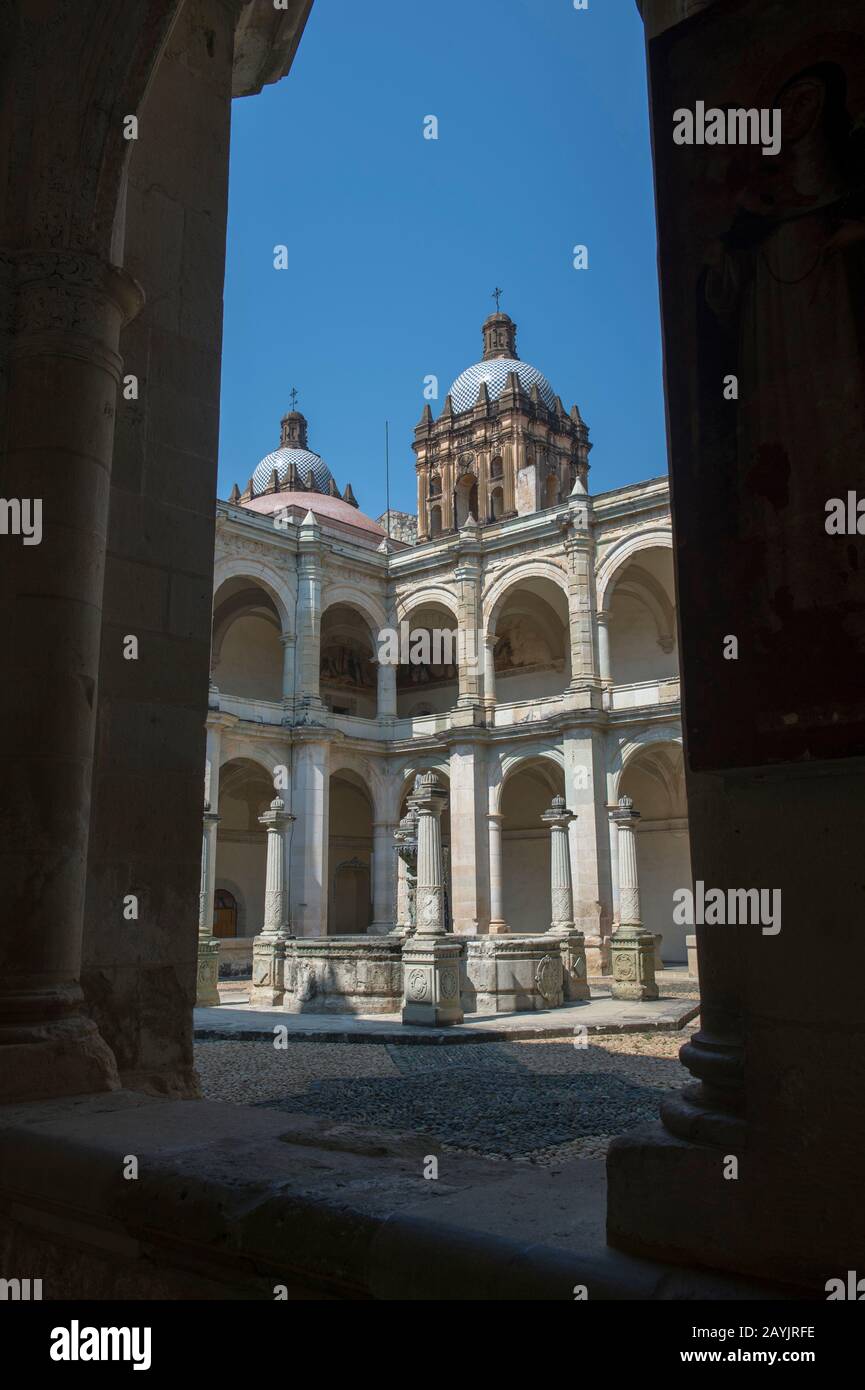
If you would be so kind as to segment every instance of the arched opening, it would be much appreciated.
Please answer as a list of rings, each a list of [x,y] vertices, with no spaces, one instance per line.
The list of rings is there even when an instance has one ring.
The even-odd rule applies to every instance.
[[[454,616],[442,605],[432,604],[414,610],[409,617],[410,640],[408,654],[411,659],[397,667],[397,717],[408,717],[421,700],[429,713],[440,713],[453,709],[459,697],[457,622]]]
[[[247,577],[235,576],[221,586],[214,600],[211,679],[221,692],[241,698],[278,702],[282,700],[283,654],[280,638],[282,627],[275,602],[265,590]]]
[[[352,770],[344,769],[331,774],[329,801],[329,838],[328,855],[329,873],[327,930],[329,935],[355,935],[365,933],[372,919],[371,868],[373,845],[373,806],[362,778]]]
[[[442,511],[440,506],[435,506],[430,509],[429,532],[431,538],[438,537],[442,531]]]
[[[502,516],[504,509],[504,495],[502,487],[497,487],[492,490],[490,501],[491,520],[496,521]]]
[[[223,888],[216,888],[214,897],[213,935],[219,939],[237,937],[238,914],[237,901],[233,893]]]
[[[431,498],[440,496],[442,489],[441,479],[438,474],[434,474],[430,477],[429,490],[429,495]]]
[[[321,624],[320,661],[320,693],[324,702],[334,713],[375,719],[377,711],[377,678],[372,635],[366,618],[348,604],[335,604],[324,611]]]
[[[618,795],[631,797],[641,817],[636,830],[637,863],[642,924],[647,931],[663,934],[661,953],[665,963],[678,964],[686,961],[685,934],[694,929],[673,922],[673,894],[676,889],[692,887],[688,833],[686,790],[681,745],[670,743],[652,745],[636,754],[627,764],[620,779]]]
[[[454,512],[457,528],[461,527],[470,516],[476,522],[478,519],[478,490],[477,481],[473,474],[466,474],[458,481],[454,493]]]
[[[615,577],[612,598],[608,597],[611,675],[614,686],[678,677],[672,550],[659,546],[642,550],[625,564]]]
[[[516,583],[506,594],[495,615],[494,628],[497,638],[494,650],[497,702],[502,703],[553,696],[562,692],[570,681],[570,649],[567,598],[560,587],[548,579],[533,577]]]
[[[544,508],[551,508],[558,505],[559,497],[559,480],[557,474],[552,473],[547,476],[544,486],[544,499],[543,504]]]
[[[215,879],[230,882],[238,887],[236,892],[218,888],[215,897],[214,934],[229,937],[241,933],[250,938],[261,932],[264,920],[264,901],[266,870],[266,832],[257,819],[269,806],[275,795],[272,776],[260,765],[243,757],[225,763],[220,770]],[[220,920],[227,926],[232,904],[234,913],[234,932],[215,930],[216,922]],[[242,894],[246,910],[245,923],[241,923],[238,911],[238,893]],[[219,919],[216,914],[220,911],[227,914]]]
[[[498,455],[492,458],[490,465],[490,478],[494,480],[503,478],[503,462],[501,456]]]
[[[502,826],[503,913],[511,931],[537,934],[547,931],[551,921],[551,847],[550,832],[540,819],[556,794],[564,795],[564,776],[561,768],[551,759],[539,758],[519,765],[508,776],[503,787],[501,800]]]

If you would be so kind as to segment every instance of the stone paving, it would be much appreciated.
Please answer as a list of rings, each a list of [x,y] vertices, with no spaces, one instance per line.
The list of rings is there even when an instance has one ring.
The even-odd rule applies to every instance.
[[[586,1047],[575,1046],[572,1039],[483,1042],[471,1047],[432,1047],[372,1042],[362,1045],[296,1039],[282,1049],[267,1041],[198,1041],[195,1051],[204,1097],[320,1116],[372,1129],[429,1136],[430,1153],[454,1151],[494,1160],[556,1165],[574,1158],[602,1158],[612,1137],[654,1119],[665,1092],[683,1087],[690,1078],[678,1061],[678,1049],[698,1024],[670,1033],[635,1033],[591,1038]]]

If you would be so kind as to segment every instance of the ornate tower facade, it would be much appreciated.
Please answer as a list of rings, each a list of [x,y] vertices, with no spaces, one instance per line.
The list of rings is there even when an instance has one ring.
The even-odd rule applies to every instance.
[[[452,385],[439,418],[435,421],[428,404],[416,428],[414,442],[418,488],[418,541],[460,529],[466,522],[486,525],[556,506],[568,497],[578,478],[586,489],[590,434],[575,404],[569,414],[543,374],[517,357],[515,321],[499,310],[483,322],[483,359],[465,370]]]

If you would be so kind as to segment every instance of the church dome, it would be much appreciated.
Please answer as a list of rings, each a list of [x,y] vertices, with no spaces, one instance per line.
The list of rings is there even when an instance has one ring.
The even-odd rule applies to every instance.
[[[548,408],[554,409],[556,397],[552,387],[542,373],[528,363],[513,358],[496,357],[473,364],[461,373],[452,384],[450,391],[454,411],[458,413],[473,408],[477,401],[478,391],[482,382],[486,383],[490,401],[498,399],[505,390],[509,373],[516,372],[523,388],[527,393],[533,385],[537,385],[541,399]]]
[[[533,385],[537,387],[542,402],[551,410],[556,409],[556,395],[546,378],[535,368],[519,359],[516,346],[516,323],[497,307],[496,312],[489,316],[482,326],[483,359],[464,370],[453,383],[449,392],[454,412],[459,413],[472,409],[476,405],[480,386],[485,383],[490,401],[498,399],[505,392],[509,373],[515,372],[524,391],[529,393]],[[501,292],[497,290],[495,295],[497,302]]]
[[[318,454],[306,448],[281,447],[262,458],[252,474],[255,491],[262,490],[270,484],[272,472],[276,468],[280,484],[285,483],[291,464],[295,466],[302,482],[307,486],[313,481],[316,487],[325,492],[333,478],[328,466]]]

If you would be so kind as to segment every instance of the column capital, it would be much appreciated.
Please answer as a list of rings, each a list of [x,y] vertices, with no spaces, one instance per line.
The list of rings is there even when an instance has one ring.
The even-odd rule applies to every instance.
[[[295,821],[296,817],[285,809],[285,804],[281,797],[277,796],[271,803],[269,809],[263,813],[258,818],[259,823],[269,831],[279,831],[286,825]]]
[[[559,828],[567,829],[571,821],[577,819],[576,815],[567,808],[564,797],[557,795],[554,799],[549,809],[542,814],[541,819],[551,829]]]
[[[608,807],[609,817],[620,829],[633,830],[641,817],[640,813],[634,809],[633,802],[630,797],[624,796],[619,799],[618,803]]]

